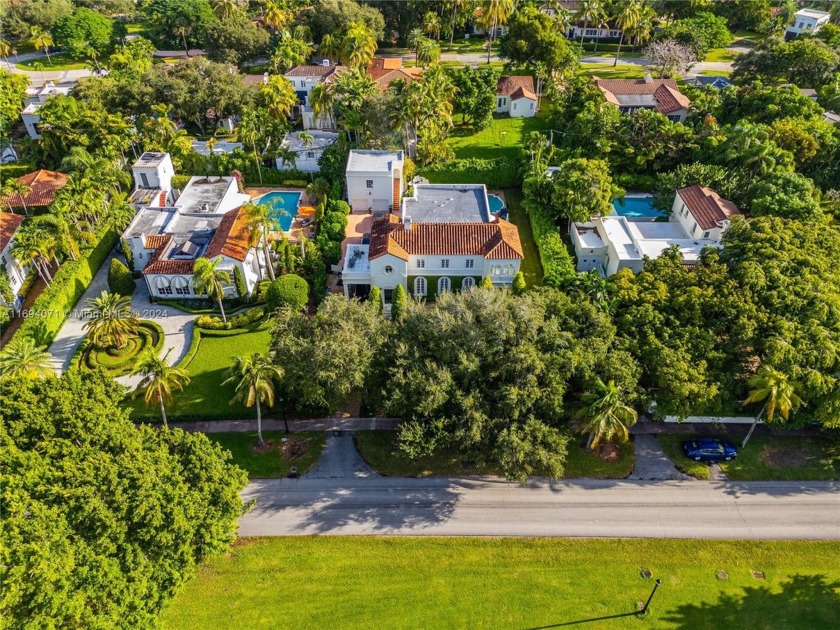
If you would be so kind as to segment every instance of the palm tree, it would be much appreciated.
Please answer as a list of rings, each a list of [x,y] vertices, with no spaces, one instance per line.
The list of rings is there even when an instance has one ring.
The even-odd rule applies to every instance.
[[[579,20],[583,20],[584,24],[581,33],[580,43],[582,44],[588,25],[597,22],[602,19],[604,12],[603,5],[601,0],[581,0],[576,16]]]
[[[455,28],[456,28],[458,10],[464,6],[467,0],[450,0],[452,7],[452,18],[450,32],[450,36],[449,49],[451,49],[454,43]]]
[[[600,34],[602,29],[608,26],[608,16],[605,10],[602,10],[593,24],[597,29],[595,40],[594,52],[597,53],[598,46],[600,41]]]
[[[632,43],[634,48],[640,46],[650,40],[651,36],[651,31],[653,27],[653,21],[656,17],[656,14],[652,7],[645,4],[640,7],[639,17],[636,23],[626,29],[626,34]]]
[[[415,54],[415,64],[419,63],[418,62],[417,55],[417,51],[421,41],[426,39],[423,32],[421,28],[418,27],[411,30],[408,34],[406,40],[407,45],[410,49],[414,50]]]
[[[440,17],[435,12],[429,11],[424,15],[423,22],[423,31],[430,37],[434,36],[436,41],[440,41],[440,34],[441,26]]]
[[[318,54],[331,60],[340,58],[341,54],[342,44],[341,40],[335,35],[331,34],[325,34],[322,38],[321,42],[318,48]]]
[[[102,349],[112,347],[121,348],[125,347],[129,337],[135,333],[140,323],[138,316],[131,308],[131,296],[124,296],[103,290],[99,297],[88,299],[86,305],[86,314],[88,318],[83,327],[89,334],[91,342]]]
[[[51,35],[48,31],[44,31],[40,26],[33,26],[31,29],[31,35],[34,41],[32,42],[37,51],[43,49],[48,59],[48,61],[52,66],[49,52],[49,48],[54,45],[54,41]]]
[[[168,428],[165,405],[172,402],[172,389],[183,391],[185,385],[189,383],[190,377],[185,369],[169,365],[167,359],[168,353],[162,358],[157,357],[153,351],[149,350],[138,361],[132,373],[142,377],[135,390],[133,396],[137,397],[141,392],[144,398],[144,402],[148,407],[155,403],[159,404],[163,425]]]
[[[42,222],[33,221],[23,224],[16,234],[11,249],[13,256],[19,261],[24,262],[28,261],[32,263],[40,277],[47,285],[51,284],[52,276],[50,272],[50,266],[49,259],[55,256],[56,245],[55,235],[44,226]]]
[[[513,0],[485,0],[482,9],[480,20],[482,26],[489,34],[487,63],[490,63],[492,44],[497,27],[505,24],[515,8]]]
[[[266,107],[271,117],[280,122],[288,120],[292,110],[298,102],[298,98],[291,83],[284,76],[274,75],[269,77],[267,83],[263,85],[260,91],[266,103]]]
[[[768,422],[772,422],[777,411],[786,422],[791,411],[797,409],[804,404],[799,394],[801,387],[799,383],[789,380],[787,374],[767,364],[763,364],[748,381],[751,390],[743,404],[764,403],[751,426],[741,446],[745,447],[762,415],[766,417]]]
[[[274,382],[284,376],[281,368],[273,364],[268,357],[259,353],[255,353],[249,356],[237,357],[229,372],[229,376],[222,384],[236,383],[235,395],[230,403],[242,402],[247,408],[256,405],[258,444],[264,444],[261,428],[261,403],[264,402],[273,407],[275,396],[275,389]]]
[[[594,448],[604,439],[609,441],[616,437],[625,442],[629,437],[628,428],[637,422],[637,412],[623,402],[623,393],[612,379],[605,384],[599,377],[594,383],[594,391],[588,392],[582,395],[581,399],[585,406],[577,414],[580,419],[579,429],[581,433],[589,433],[586,448]]]
[[[417,45],[416,54],[416,61],[421,67],[425,68],[439,60],[440,54],[440,50],[435,41],[429,38],[423,37]]]
[[[275,71],[282,72],[296,66],[301,65],[306,63],[313,51],[313,47],[312,43],[299,38],[294,35],[287,28],[281,32],[279,41],[271,57],[271,62]]]
[[[239,3],[235,0],[213,0],[212,5],[214,14],[220,19],[225,19],[229,18],[238,12],[240,9]]]
[[[342,46],[341,59],[345,64],[354,68],[360,68],[368,65],[376,52],[377,46],[376,39],[371,29],[363,22],[352,22],[348,26],[344,37],[342,41]]]
[[[246,225],[252,232],[253,247],[262,242],[264,256],[271,280],[275,280],[275,275],[270,256],[269,233],[281,231],[279,223],[270,211],[269,205],[257,204],[250,203],[245,205],[243,209],[246,219]]]
[[[8,62],[8,57],[12,49],[10,43],[6,40],[0,37],[0,57],[3,57],[4,61]]]
[[[195,261],[193,269],[194,283],[194,288],[198,294],[205,294],[211,299],[216,299],[224,322],[227,321],[222,301],[224,296],[224,287],[221,282],[230,283],[231,279],[228,272],[216,269],[218,265],[221,261],[221,257],[211,261],[206,258],[200,258]]]
[[[46,346],[36,346],[34,340],[28,337],[16,336],[0,351],[0,377],[7,378],[22,376],[29,378],[38,378],[55,374],[50,366],[51,356],[46,350]]]
[[[616,26],[622,30],[614,62],[614,68],[617,64],[617,61],[619,57],[622,44],[627,30],[635,26],[640,22],[642,11],[642,7],[637,0],[630,0],[620,4],[614,18]]]
[[[313,111],[313,119],[317,125],[318,120],[326,120],[328,128],[333,128],[333,113],[335,101],[329,85],[325,83],[317,83],[312,89],[309,95],[309,101]]]
[[[187,25],[178,25],[173,28],[173,33],[176,37],[180,37],[182,41],[186,55],[189,57],[189,49],[187,41],[187,36],[192,33],[192,28]]]
[[[26,215],[29,215],[27,206],[24,197],[29,195],[31,188],[26,184],[18,179],[9,179],[3,186],[4,196],[12,196],[17,195]],[[12,208],[11,203],[7,200],[10,209]]]
[[[265,8],[263,16],[264,23],[270,28],[277,31],[283,28],[292,21],[292,16],[290,12],[278,3],[270,0],[265,3]]]
[[[298,138],[303,144],[305,148],[311,147],[315,139],[313,135],[307,131],[302,131],[297,134]]]

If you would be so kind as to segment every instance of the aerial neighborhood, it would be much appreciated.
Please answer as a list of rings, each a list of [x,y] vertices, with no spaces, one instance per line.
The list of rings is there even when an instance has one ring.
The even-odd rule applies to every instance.
[[[827,0],[107,0],[5,0],[0,11],[0,585],[0,626],[7,628],[544,628],[565,626],[679,628],[833,628],[840,616],[840,63],[840,3]]]

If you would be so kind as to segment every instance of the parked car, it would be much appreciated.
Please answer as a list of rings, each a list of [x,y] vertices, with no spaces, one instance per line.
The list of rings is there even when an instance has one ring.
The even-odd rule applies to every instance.
[[[737,458],[737,449],[731,442],[714,438],[698,438],[683,442],[683,452],[687,457],[696,461],[704,461],[708,462],[723,461],[730,461]]]

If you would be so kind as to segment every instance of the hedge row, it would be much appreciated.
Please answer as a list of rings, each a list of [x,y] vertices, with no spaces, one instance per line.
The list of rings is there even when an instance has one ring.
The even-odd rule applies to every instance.
[[[265,309],[261,307],[257,307],[228,318],[226,322],[220,317],[205,315],[198,317],[195,323],[195,327],[206,330],[227,330],[243,328],[260,320],[265,316]]]
[[[165,335],[161,326],[152,320],[142,320],[136,335],[142,346],[136,351],[126,355],[112,365],[106,365],[100,362],[99,353],[108,353],[112,350],[104,350],[95,346],[86,338],[78,347],[71,362],[71,366],[75,366],[80,369],[91,370],[102,369],[110,376],[115,377],[130,374],[134,368],[140,355],[148,351],[158,355],[163,346]]]
[[[118,241],[119,235],[110,229],[103,233],[99,241],[94,248],[86,252],[75,261],[66,261],[55,274],[51,283],[34,302],[23,323],[15,334],[32,338],[37,345],[50,345],[63,325],[70,310],[74,307],[90,284],[99,269]]]
[[[538,248],[544,273],[544,284],[556,288],[561,288],[576,275],[575,264],[562,238],[553,218],[545,212],[543,208],[536,204],[529,204],[528,208],[534,240]]]
[[[460,183],[475,184],[485,184],[488,188],[495,189],[519,187],[522,183],[520,160],[515,158],[473,159],[459,159],[433,164],[418,170],[419,175],[427,178],[431,183],[452,184]]]

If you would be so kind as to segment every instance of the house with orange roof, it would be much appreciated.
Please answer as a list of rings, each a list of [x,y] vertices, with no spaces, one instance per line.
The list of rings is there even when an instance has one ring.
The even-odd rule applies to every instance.
[[[56,193],[66,186],[68,181],[68,175],[58,172],[45,169],[41,169],[15,178],[29,190],[26,194],[8,193],[0,197],[0,204],[11,209],[29,209],[49,206],[55,199]]]
[[[399,79],[409,83],[421,77],[423,72],[422,68],[410,67],[403,67],[403,60],[399,57],[393,58],[373,58],[366,71],[369,76],[374,80],[381,91],[387,90],[391,83]]]
[[[533,76],[508,76],[499,78],[497,85],[495,113],[508,114],[512,117],[535,117],[537,110],[537,97]]]
[[[298,115],[301,117],[304,129],[330,129],[333,122],[327,118],[315,119],[310,99],[311,90],[317,85],[323,83],[329,85],[341,74],[349,70],[346,66],[330,64],[329,59],[320,65],[303,65],[292,67],[283,74],[291,84],[298,98],[298,105],[293,112],[293,117]]]
[[[12,252],[15,234],[25,219],[23,215],[15,214],[8,212],[0,212],[0,272],[8,276],[11,291],[15,297],[31,271],[30,265],[25,264],[16,259]],[[6,299],[0,294],[0,304],[4,304],[9,307],[17,307],[20,302],[13,297],[11,303],[7,303]]]
[[[348,245],[342,269],[342,278],[345,295],[349,297],[365,297],[373,285],[380,288],[387,313],[393,292],[399,284],[417,299],[432,298],[445,292],[471,289],[488,277],[496,287],[510,285],[518,272],[524,253],[516,226],[491,213],[486,188],[483,184],[421,184],[414,187],[413,196],[404,198],[399,212],[383,214],[374,219],[367,242]]]
[[[641,109],[652,109],[660,112],[675,122],[684,122],[691,104],[690,100],[678,90],[676,82],[670,79],[653,79],[651,75],[647,74],[644,79],[614,80],[594,79],[595,84],[601,91],[608,102],[616,106],[624,113],[629,113]]]

